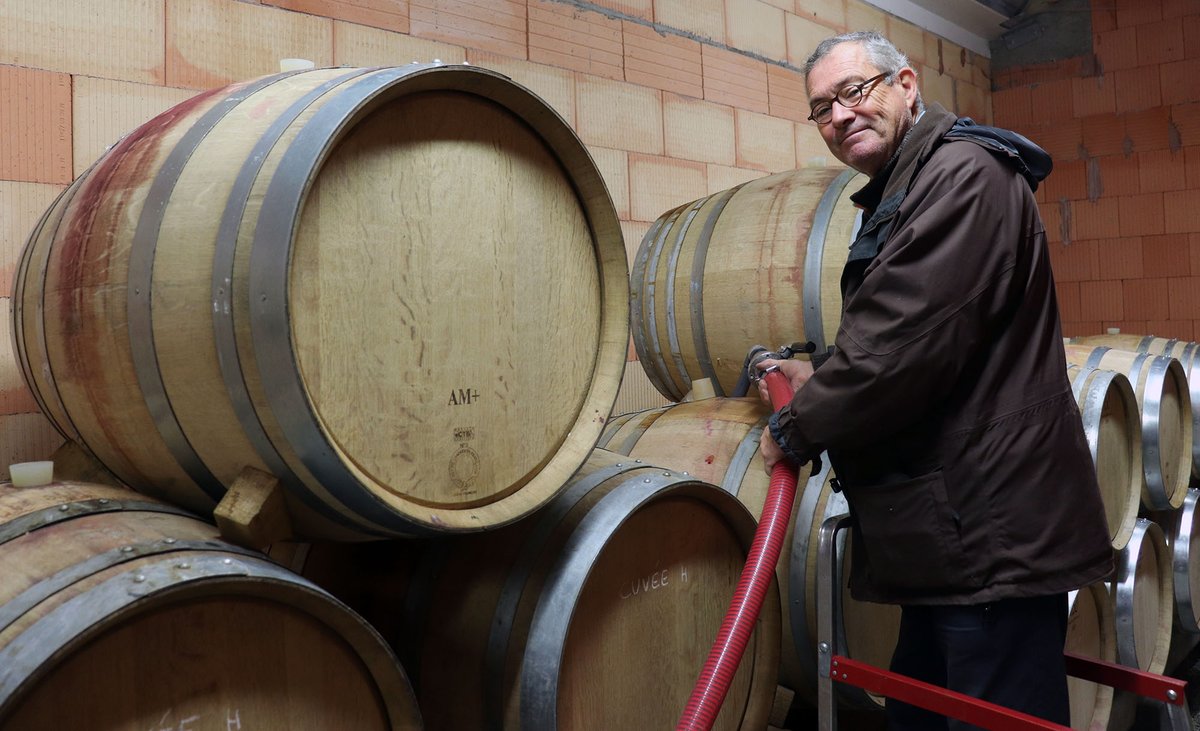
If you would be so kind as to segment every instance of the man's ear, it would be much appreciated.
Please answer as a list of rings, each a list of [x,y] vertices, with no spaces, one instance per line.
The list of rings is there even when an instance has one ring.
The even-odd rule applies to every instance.
[[[898,82],[904,92],[907,107],[915,112],[916,102],[919,92],[917,75],[914,69],[906,66],[901,68],[896,74]]]

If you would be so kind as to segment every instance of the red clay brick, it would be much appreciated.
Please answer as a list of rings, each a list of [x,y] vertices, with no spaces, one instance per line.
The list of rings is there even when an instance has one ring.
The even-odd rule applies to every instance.
[[[1000,89],[1023,86],[1066,78],[1072,78],[1096,73],[1095,55],[1091,53],[1051,62],[996,71],[993,76],[993,85],[995,89]]]
[[[704,79],[704,99],[762,113],[769,113],[769,100],[766,63],[742,55],[707,45],[702,45],[702,56]]]
[[[1103,331],[1103,324],[1099,321],[1062,321],[1062,333],[1064,337],[1069,338],[1091,335],[1101,334]]]
[[[703,81],[701,57],[701,45],[696,41],[673,35],[661,35],[649,27],[626,21],[623,25],[626,81],[665,90],[696,98],[703,98]]]
[[[1056,281],[1077,281],[1082,282],[1095,281],[1098,276],[1098,259],[1096,241],[1080,241],[1069,245],[1053,244],[1050,247],[1052,266]]]
[[[1088,197],[1087,193],[1086,168],[1084,161],[1078,160],[1056,162],[1051,173],[1044,182],[1046,200],[1081,200]]]
[[[1052,244],[1061,244],[1065,241],[1069,244],[1071,240],[1068,229],[1069,225],[1069,203],[1056,201],[1039,201],[1038,205],[1048,243]],[[1064,208],[1067,215],[1064,219]],[[1055,247],[1051,245],[1052,253]]]
[[[1117,29],[1117,22],[1115,8],[1110,4],[1092,3],[1091,14],[1093,33],[1097,34]]]
[[[623,150],[660,155],[664,148],[662,100],[662,91],[575,72],[576,78],[576,105],[577,133],[586,144]]]
[[[1159,73],[1159,66],[1154,65],[1112,72],[1115,89],[1115,107],[1117,112],[1129,112],[1159,106],[1161,102],[1161,95]]]
[[[1170,338],[1187,341],[1193,340],[1192,334],[1194,330],[1191,319],[1178,320],[1172,319],[1163,321],[1147,320],[1145,334],[1166,338]]]
[[[725,27],[726,39],[729,46],[751,52],[776,61],[787,61],[787,47],[785,14],[783,10],[758,0],[726,0]]]
[[[786,118],[798,122],[803,122],[809,114],[806,91],[803,75],[798,72],[771,64],[767,68],[769,107],[771,116]]]
[[[1100,239],[1111,238],[1122,235],[1120,229],[1119,198],[1100,198],[1096,202],[1084,201],[1072,201],[1071,206],[1075,235],[1080,239]]]
[[[1093,1],[1092,8],[1092,32],[1096,33],[1117,29],[1117,13],[1116,8],[1107,2],[1103,6]]]
[[[1200,232],[1200,206],[1195,201],[1196,196],[1194,191],[1187,190],[1183,191],[1172,191],[1163,193],[1163,207],[1164,233]]]
[[[407,1],[397,2],[393,0],[262,0],[261,4],[270,5],[289,10],[316,15],[401,33],[409,33],[409,9]]]
[[[1100,156],[1120,154],[1126,154],[1131,151],[1126,139],[1125,118],[1112,113],[1094,116],[1081,120],[1081,143],[1090,156]]]
[[[1122,333],[1145,334],[1148,332],[1148,321],[1144,320],[1122,320],[1101,321],[1101,332],[1109,332],[1113,331]]]
[[[1124,27],[1156,22],[1162,19],[1162,11],[1159,3],[1145,0],[1115,0],[1115,5],[1118,27]]]
[[[1117,198],[1119,206],[1120,220],[1120,236],[1143,236],[1160,234],[1164,233],[1162,193],[1146,193],[1133,196],[1121,196]]]
[[[1190,271],[1200,275],[1200,233],[1192,233],[1187,235],[1190,267]],[[1199,312],[1196,317],[1200,317]]]
[[[1142,239],[1142,276],[1153,277],[1177,277],[1191,274],[1189,237],[1184,234],[1172,234],[1170,235],[1147,236]]]
[[[1098,194],[1111,196],[1122,195],[1133,195],[1141,192],[1138,162],[1135,156],[1107,155],[1093,159],[1098,170]]]
[[[1167,320],[1149,320],[1146,324],[1146,334],[1161,337],[1173,337],[1177,340],[1195,341],[1193,336],[1195,329],[1190,319],[1169,319]]]
[[[1200,147],[1186,147],[1184,153],[1186,174],[1187,187],[1194,189],[1200,188]]]
[[[996,125],[1010,129],[1014,127],[1030,125],[1035,121],[1031,99],[1031,88],[1026,86],[994,91],[992,95],[993,107],[993,113]]]
[[[1082,312],[1080,302],[1079,282],[1068,282],[1056,281],[1056,298],[1061,320],[1077,321],[1082,319]]]
[[[1123,303],[1124,291],[1121,281],[1117,280],[1109,281],[1086,281],[1080,282],[1080,305],[1081,319],[1094,320],[1118,320],[1125,317],[1124,302]]]
[[[1200,103],[1186,103],[1170,107],[1170,120],[1178,134],[1180,144],[1186,146],[1195,146],[1200,145]]]
[[[1141,152],[1136,154],[1139,181],[1142,192],[1158,192],[1184,189],[1187,185],[1187,180],[1184,153],[1167,150],[1152,150]]]
[[[527,58],[527,8],[525,0],[410,0],[410,29],[412,35],[491,52],[514,58]]]
[[[590,0],[593,4],[623,13],[630,16],[641,18],[647,20],[653,20],[653,5],[652,0]]]
[[[1138,64],[1143,66],[1183,60],[1185,57],[1183,41],[1183,26],[1177,18],[1136,26]]]
[[[0,180],[51,183],[70,183],[73,178],[71,77],[67,74],[0,65],[0,129],[5,131],[6,143],[0,146]]]
[[[1073,82],[1070,78],[1042,83],[1035,84],[1030,87],[1030,102],[1033,110],[1036,110],[1036,118],[1039,123],[1055,122],[1070,119],[1075,116],[1073,102]]]
[[[625,80],[621,22],[600,14],[545,0],[528,0],[528,60],[618,80]]]
[[[1102,75],[1096,76],[1072,79],[1072,97],[1075,115],[1082,118],[1100,114],[1111,113],[1115,111],[1115,100],[1114,85],[1111,78]]]
[[[1104,239],[1096,241],[1100,280],[1137,278],[1143,276],[1143,259],[1144,255],[1142,238],[1137,237]]]
[[[631,219],[638,221],[654,221],[665,212],[678,205],[704,197],[707,193],[705,164],[701,163],[677,160],[670,158],[633,153],[629,157],[631,205]]]
[[[1196,4],[1194,0],[1161,0],[1162,14],[1164,20],[1169,19],[1177,19],[1197,12],[1196,8]]]
[[[1195,319],[1200,318],[1200,276],[1181,276],[1168,279],[1168,290],[1170,317],[1176,319]]]
[[[1039,125],[1020,131],[1048,152],[1056,160],[1080,159],[1084,140],[1083,132],[1086,128],[1082,120],[1074,120],[1048,125]]]
[[[1168,283],[1167,278],[1148,278],[1144,279],[1128,280],[1123,282],[1122,295],[1124,318],[1139,320],[1166,320],[1170,318]]]
[[[1125,115],[1125,124],[1126,134],[1129,140],[1129,149],[1135,151],[1158,150],[1171,148],[1172,126],[1169,107],[1156,107],[1136,112],[1131,112]]]
[[[709,39],[720,44],[726,43],[725,16],[725,5],[723,0],[654,0],[653,4],[654,20],[665,26],[685,31],[700,39]]]
[[[1162,94],[1163,104],[1180,104],[1200,100],[1200,58],[1190,58],[1182,61],[1162,64],[1160,68]]]
[[[1094,37],[1094,51],[1100,65],[1105,73],[1121,69],[1130,69],[1138,66],[1137,28],[1132,27],[1102,32],[1097,31]]]
[[[1188,15],[1182,19],[1184,46],[1185,49],[1196,48],[1200,43],[1200,15]],[[1195,5],[1193,0],[1180,0],[1189,4],[1189,8],[1194,12]]]

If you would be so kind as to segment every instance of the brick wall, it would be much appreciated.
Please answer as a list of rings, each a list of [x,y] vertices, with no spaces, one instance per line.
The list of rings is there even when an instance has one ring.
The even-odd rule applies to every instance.
[[[6,329],[13,269],[27,234],[57,193],[123,134],[160,111],[206,88],[278,71],[278,59],[297,56],[324,65],[400,65],[416,60],[466,61],[503,72],[547,99],[589,146],[614,198],[631,258],[651,222],[666,209],[763,175],[800,166],[834,164],[809,121],[798,67],[819,39],[846,29],[878,28],[909,53],[922,77],[926,97],[981,120],[991,118],[989,64],[966,50],[855,0],[157,0],[11,0],[0,4],[0,280]],[[61,441],[35,407],[11,353],[0,352],[0,474],[14,461],[45,458]],[[1116,104],[1144,87],[1139,77],[1084,79],[1070,93],[1080,102],[1066,111],[1093,110],[1129,130],[1136,122]],[[1194,217],[1177,197],[1181,188],[1150,190],[1160,179],[1116,202],[1113,217],[1161,206],[1169,224],[1160,234],[1168,237]],[[1159,49],[1153,60],[1171,87],[1160,103],[1177,104],[1188,83],[1181,37],[1172,54]],[[1114,54],[1140,48],[1138,25],[1114,10],[1109,26]],[[1092,133],[1113,141],[1108,157],[1122,157],[1121,136],[1099,125]],[[1167,247],[1161,241],[1130,232],[1147,257]],[[1135,52],[1120,68],[1132,74],[1144,66]],[[1146,139],[1133,154],[1166,152]],[[649,406],[653,397],[621,401],[632,409]],[[1184,136],[1200,134],[1200,113]],[[1075,277],[1075,309],[1080,310],[1080,277]],[[1021,91],[1008,90],[1012,104],[1021,104]],[[1137,293],[1121,292],[1127,304]],[[641,367],[632,363],[633,384]]]
[[[1200,4],[1190,0],[1092,0],[1093,53],[1041,66],[997,72],[993,102],[996,123],[1022,131],[1054,154],[1055,170],[1038,193],[1052,248],[1064,334],[1070,336],[1103,332],[1106,328],[1190,340],[1200,334],[1200,167]]]

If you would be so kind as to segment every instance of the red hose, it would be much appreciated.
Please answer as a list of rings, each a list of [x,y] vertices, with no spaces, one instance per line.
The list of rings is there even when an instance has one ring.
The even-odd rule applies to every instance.
[[[708,731],[714,724],[758,618],[764,598],[772,580],[789,522],[797,484],[796,467],[782,460],[773,467],[769,488],[750,551],[729,609],[677,727],[677,731]],[[786,377],[777,370],[768,372],[763,376],[773,405],[777,410],[792,399],[792,391]]]

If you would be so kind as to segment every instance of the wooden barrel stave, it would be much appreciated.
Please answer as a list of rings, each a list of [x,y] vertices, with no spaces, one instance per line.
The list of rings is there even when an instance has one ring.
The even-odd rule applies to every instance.
[[[610,424],[603,435],[607,448],[651,464],[660,464],[720,486],[737,497],[755,516],[760,515],[770,483],[758,452],[759,440],[770,411],[756,399],[713,398],[645,411]],[[793,514],[777,574],[785,620],[784,624],[781,683],[795,691],[802,701],[815,704],[817,534],[824,519],[847,511],[844,499],[832,490],[826,461],[826,469],[812,476],[807,467],[801,470]],[[851,657],[887,667],[894,645],[899,615],[898,607],[854,601],[845,589],[842,598],[843,611],[837,622],[838,643]],[[859,689],[846,685],[838,688],[840,700],[847,707],[878,709],[882,700]],[[840,553],[842,564],[853,558]],[[846,545],[839,541],[839,553]]]
[[[1175,339],[1160,338],[1149,335],[1123,334],[1118,333],[1092,336],[1079,336],[1071,339],[1072,343],[1095,346],[1106,346],[1114,348],[1174,357],[1179,360],[1187,376],[1192,413],[1192,477],[1200,477],[1200,343]]]
[[[654,728],[676,723],[728,606],[753,535],[753,518],[730,495],[696,479],[599,450],[546,509],[516,524],[487,533],[432,541],[415,567],[405,601],[406,665],[411,669],[427,728]],[[764,728],[775,691],[779,657],[779,610],[773,587],[714,728]]]
[[[1088,368],[1098,368],[1120,372],[1128,377],[1137,398],[1141,423],[1143,473],[1145,477],[1142,492],[1143,506],[1153,510],[1178,508],[1182,504],[1191,472],[1192,416],[1186,376],[1178,360],[1171,357],[1067,343],[1065,347],[1067,363]]]
[[[73,422],[81,444],[129,485],[207,513],[245,467],[272,473],[285,484],[289,511],[301,536],[338,538],[468,531],[511,522],[544,504],[586,457],[616,395],[628,337],[627,271],[619,224],[594,164],[571,129],[542,101],[498,74],[477,68],[419,64],[393,69],[329,69],[274,76],[205,93],[159,116],[116,145],[44,218],[17,287],[25,341],[40,327],[47,335],[44,353],[25,342],[29,374],[53,374],[30,386],[39,394],[61,394],[63,416],[49,409],[57,425]],[[541,342],[565,364],[548,378],[529,342]],[[447,322],[460,323],[452,340],[441,334]],[[474,216],[461,216],[461,206],[482,202]],[[555,246],[529,246],[530,238],[553,241]],[[480,351],[496,362],[481,369]]]
[[[1200,511],[1196,510],[1200,498],[1200,489],[1190,487],[1182,505],[1178,510],[1151,512],[1148,516],[1161,527],[1166,537],[1171,557],[1171,582],[1173,587],[1176,625],[1185,635],[1200,632],[1200,544]]]
[[[1128,543],[1141,505],[1143,476],[1139,409],[1135,395],[1127,377],[1117,372],[1069,365],[1067,371],[1079,409],[1105,507],[1110,537],[1114,548],[1119,550]]]
[[[632,272],[633,337],[642,365],[661,394],[675,401],[682,399],[695,379],[710,378],[718,395],[726,395],[734,390],[747,350],[758,343],[772,347],[811,339],[822,350],[831,345],[841,316],[840,275],[859,216],[849,199],[856,176],[852,171],[833,169],[805,169],[763,177],[664,213],[642,240]]]
[[[1100,582],[1069,593],[1069,610],[1065,651],[1111,663],[1116,662],[1116,643],[1112,601],[1107,586]],[[1081,731],[1096,731],[1107,728],[1112,709],[1114,694],[1112,687],[1068,676],[1068,687],[1071,711],[1071,728]]]
[[[1173,611],[1171,572],[1171,560],[1163,531],[1156,523],[1140,517],[1129,543],[1118,558],[1116,579],[1112,589],[1116,630],[1118,662],[1152,673],[1163,673],[1170,645]]]
[[[227,722],[270,729],[370,728],[420,728],[420,718],[410,686],[393,653],[379,635],[332,596],[256,554],[219,541],[214,528],[165,503],[151,501],[128,490],[80,483],[56,483],[36,488],[0,487],[0,698],[0,721],[6,728],[89,727],[140,729],[184,722],[224,728]]]

